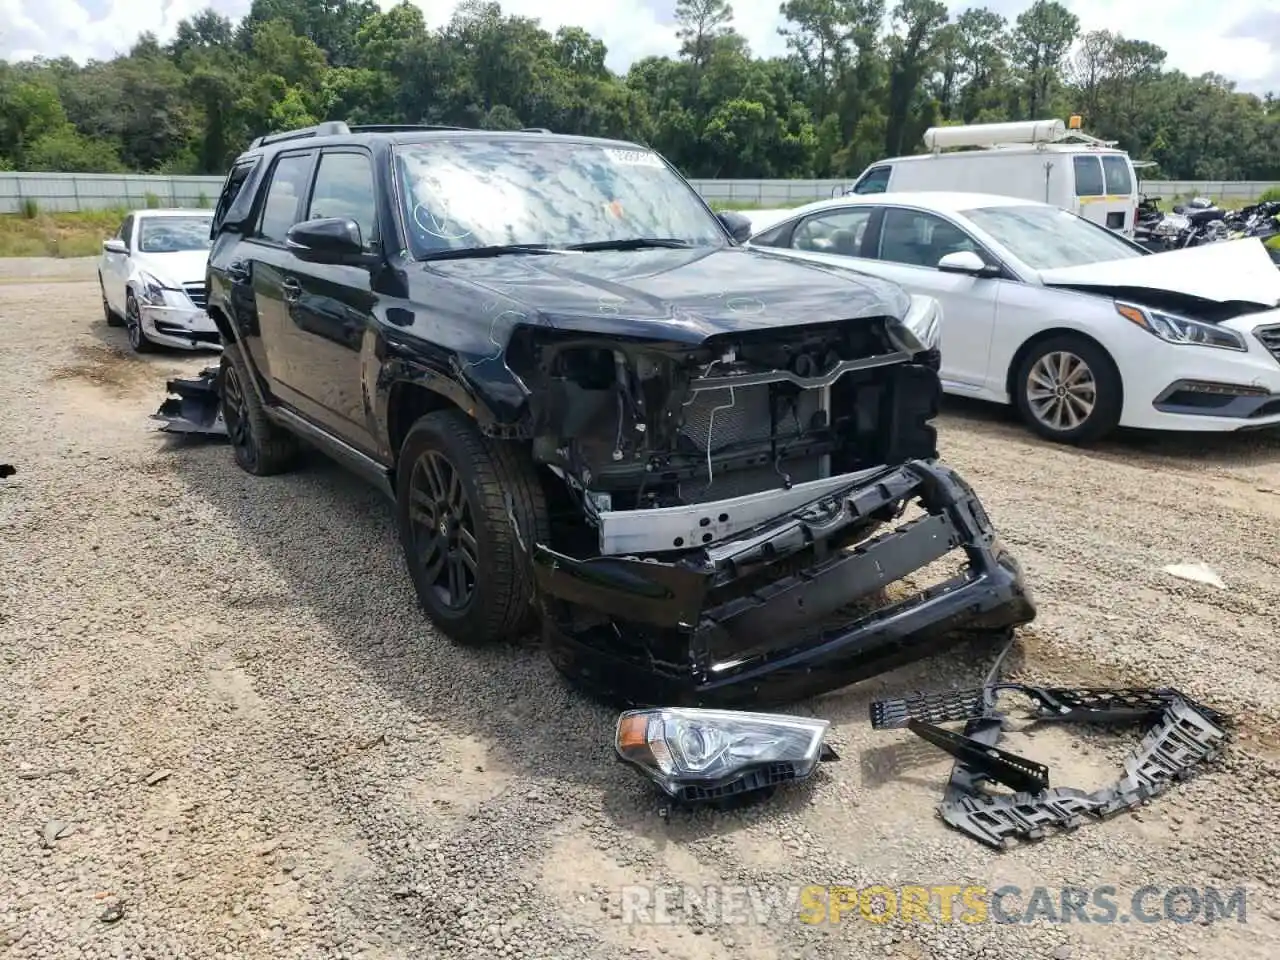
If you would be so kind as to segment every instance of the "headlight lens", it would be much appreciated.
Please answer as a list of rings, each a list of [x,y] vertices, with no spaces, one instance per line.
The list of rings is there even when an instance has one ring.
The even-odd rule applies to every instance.
[[[1180,345],[1198,345],[1247,352],[1248,347],[1242,335],[1230,329],[1134,304],[1116,301],[1116,310],[1121,316],[1167,342]]]
[[[716,710],[666,708],[624,712],[617,722],[615,746],[619,758],[635,766],[671,797],[685,801],[714,800],[808,777],[824,755],[824,739],[830,723],[826,720],[786,715]]]
[[[891,337],[897,341],[896,346],[912,354],[939,348],[941,338],[942,308],[935,298],[926,295],[912,294],[910,298],[910,305],[906,315],[900,322],[889,322],[888,331]]]
[[[189,307],[193,306],[185,291],[174,287],[167,286],[154,276],[146,272],[140,271],[138,277],[141,299],[145,303],[152,306]]]

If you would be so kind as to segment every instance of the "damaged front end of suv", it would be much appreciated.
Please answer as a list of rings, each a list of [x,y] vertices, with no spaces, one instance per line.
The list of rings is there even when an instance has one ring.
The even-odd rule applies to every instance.
[[[1015,559],[1003,548],[976,494],[956,473],[937,461],[935,417],[940,397],[937,349],[915,333],[926,328],[935,343],[938,306],[931,298],[913,297],[906,317],[880,316],[809,325],[733,330],[683,342],[577,332],[554,325],[519,327],[508,346],[506,362],[528,390],[533,458],[563,482],[550,543],[524,543],[533,561],[548,653],[562,673],[606,699],[634,704],[740,706],[787,702],[837,688],[935,652],[977,630],[1000,634],[1035,617],[1035,609]],[[930,584],[904,585],[949,556],[959,565]]]

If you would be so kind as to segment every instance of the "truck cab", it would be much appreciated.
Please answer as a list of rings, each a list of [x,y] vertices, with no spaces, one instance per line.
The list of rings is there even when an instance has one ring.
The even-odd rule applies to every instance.
[[[1099,140],[1079,131],[1079,117],[1072,117],[1070,127],[1059,120],[932,127],[923,136],[928,153],[882,160],[870,165],[846,193],[860,194],[909,191],[950,191],[995,194],[1050,203],[1132,238],[1139,201],[1136,172],[1131,158],[1113,142]]]

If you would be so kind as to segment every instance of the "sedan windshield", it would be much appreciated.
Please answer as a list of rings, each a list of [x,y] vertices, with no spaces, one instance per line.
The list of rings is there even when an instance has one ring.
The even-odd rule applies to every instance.
[[[1059,208],[1020,205],[971,209],[963,211],[964,216],[990,235],[1021,261],[1036,270],[1050,270],[1143,256],[1143,251],[1131,245],[1114,232]]]
[[[207,250],[211,247],[210,233],[211,217],[194,216],[190,217],[166,216],[160,217],[141,217],[138,245],[139,251],[145,253],[164,253]]]
[[[520,137],[445,139],[396,147],[396,168],[413,255],[422,258],[449,251],[485,248],[491,255],[498,247],[514,247],[513,253],[578,246],[615,249],[619,246],[724,246],[725,232],[696,195],[655,153],[644,149],[624,149],[571,141],[558,142],[527,136]]]

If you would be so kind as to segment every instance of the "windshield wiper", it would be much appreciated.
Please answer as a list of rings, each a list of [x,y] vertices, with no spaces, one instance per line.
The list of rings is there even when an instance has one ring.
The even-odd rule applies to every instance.
[[[446,249],[427,252],[418,259],[422,261],[493,257],[510,254],[551,254],[559,251],[547,244],[505,244]]]
[[[645,248],[684,248],[692,246],[689,242],[678,238],[665,238],[659,237],[645,238],[641,237],[615,240],[605,240],[585,242],[565,245],[562,249],[579,251],[627,250]]]

